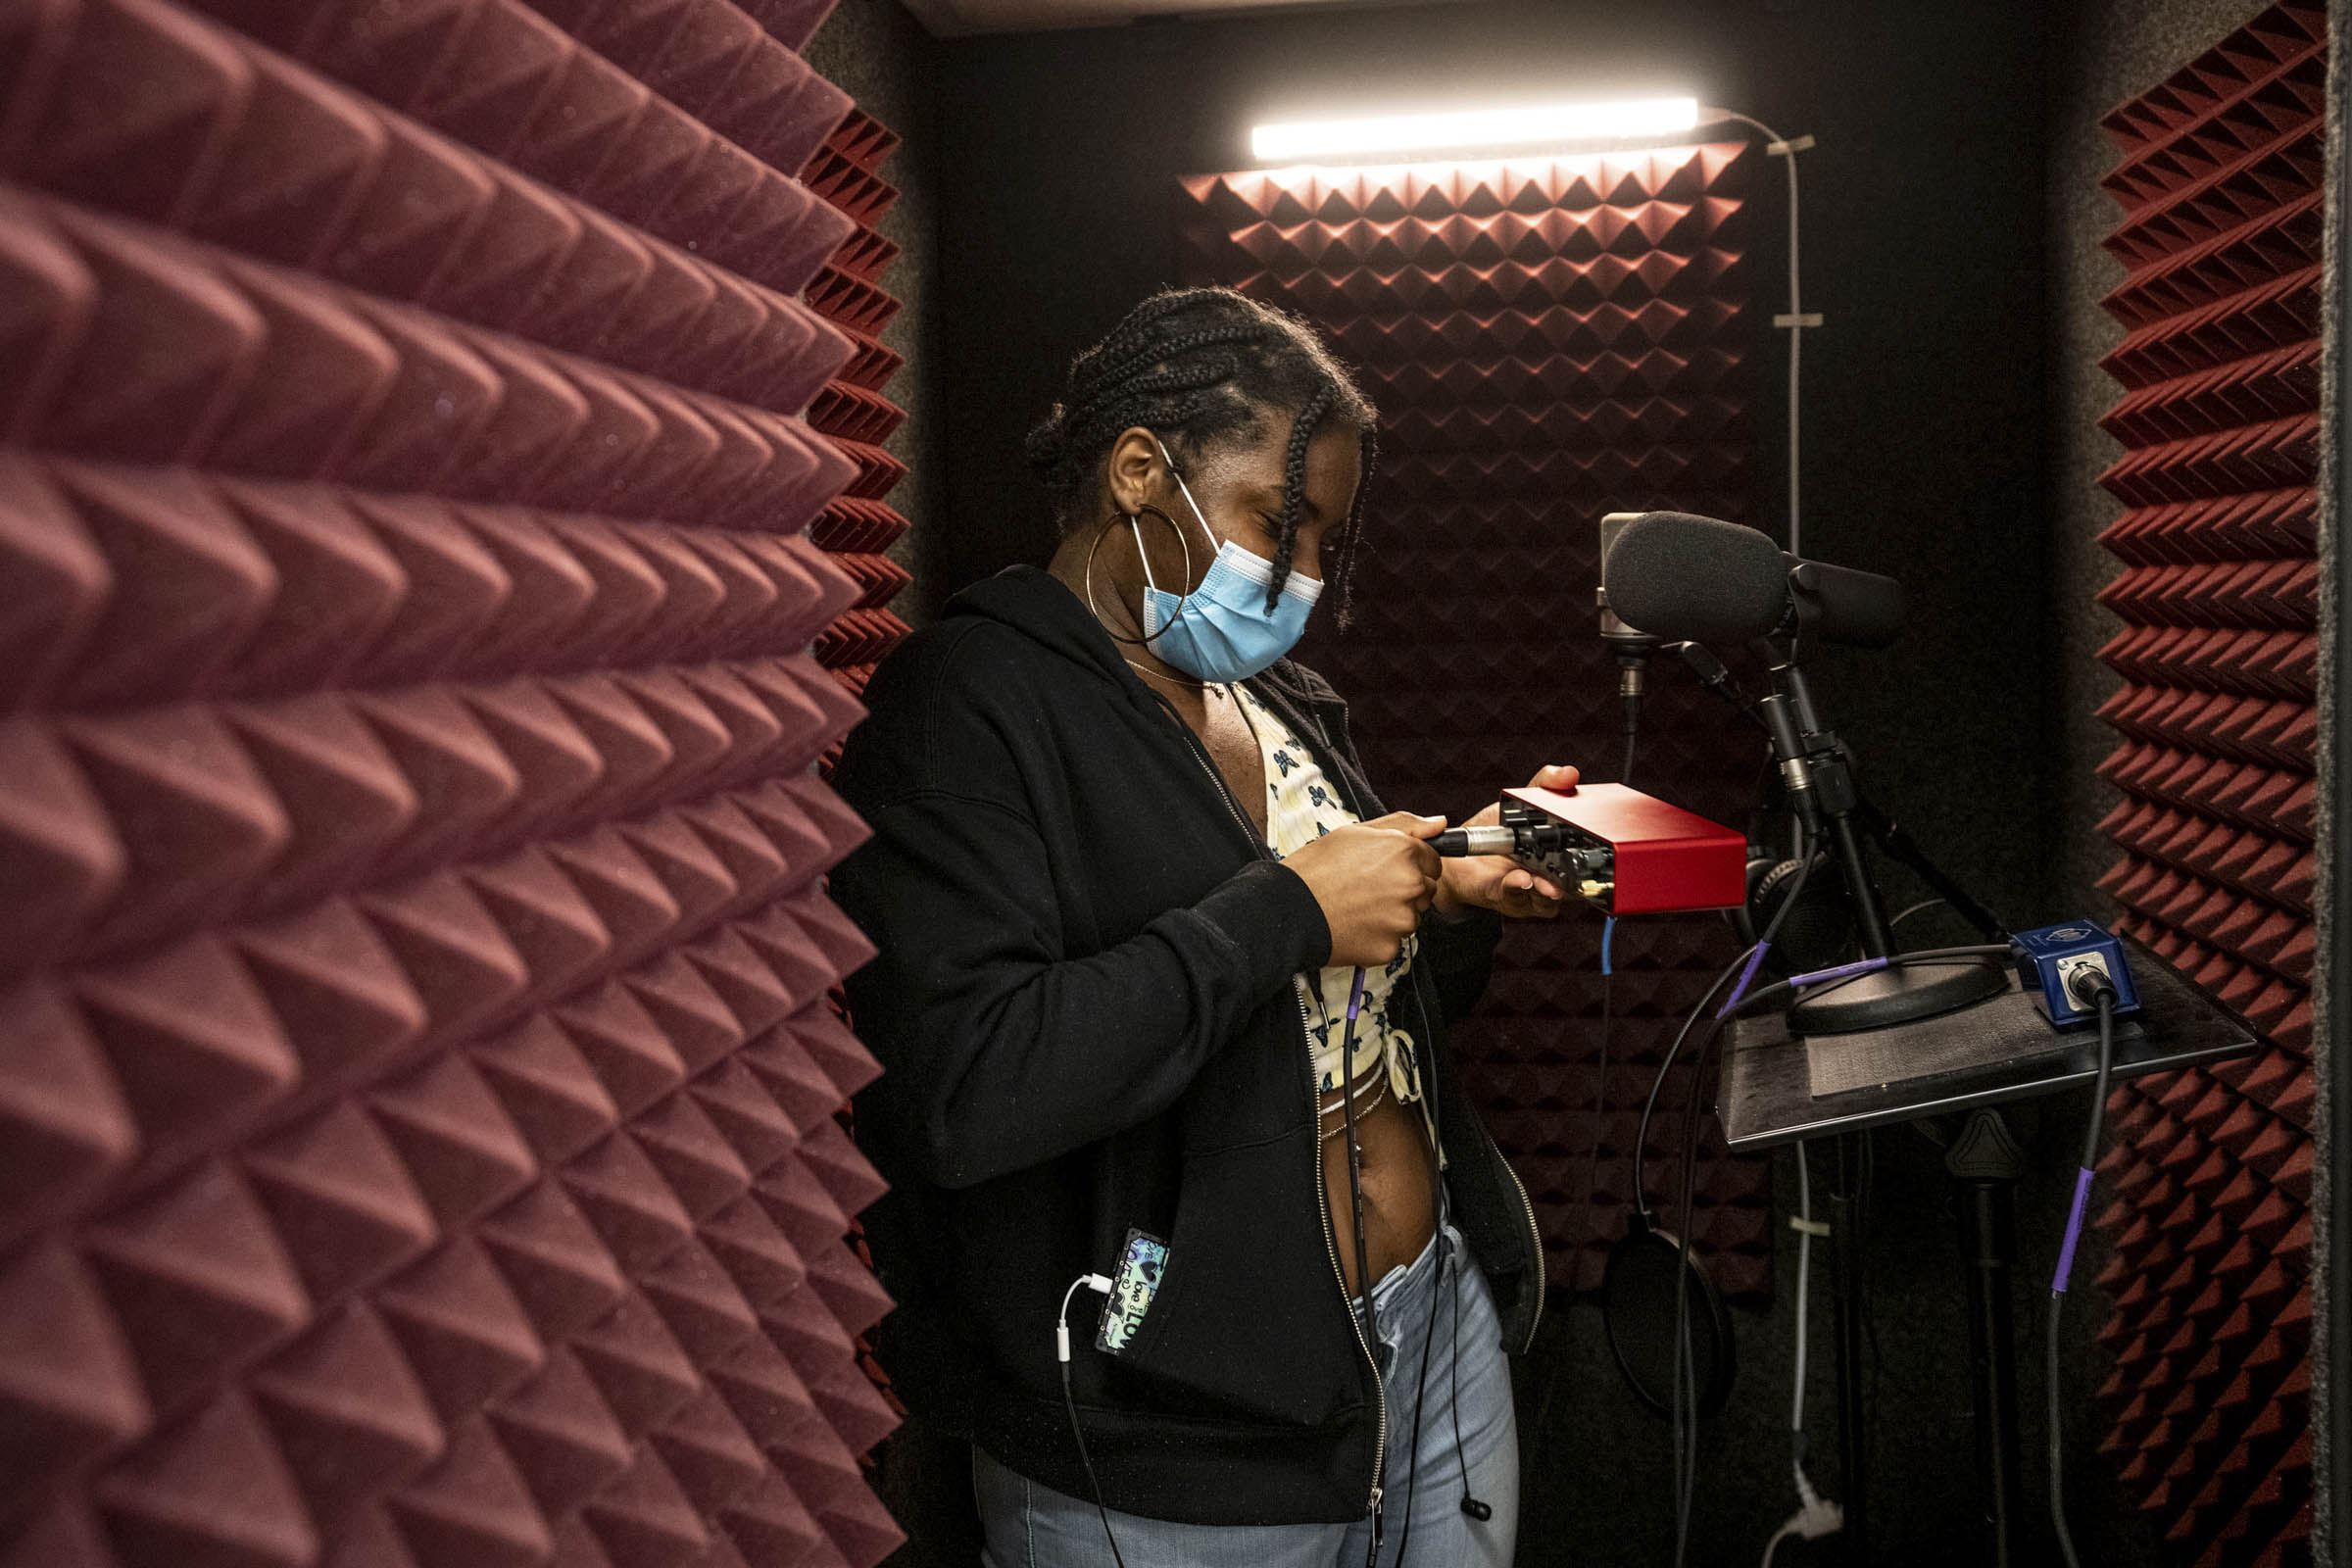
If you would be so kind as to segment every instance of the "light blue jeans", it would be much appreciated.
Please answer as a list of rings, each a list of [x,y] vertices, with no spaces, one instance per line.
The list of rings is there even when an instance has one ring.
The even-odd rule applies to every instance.
[[[1510,1381],[1491,1294],[1454,1227],[1447,1223],[1414,1261],[1389,1270],[1373,1291],[1390,1422],[1384,1466],[1385,1523],[1380,1568],[1504,1568],[1512,1561],[1519,1497],[1518,1455]],[[1371,1544],[1371,1523],[1210,1527],[1157,1520],[1114,1510],[1106,1515],[1127,1568],[1360,1568]],[[1095,1504],[1031,1482],[976,1449],[973,1484],[985,1534],[984,1568],[1112,1568],[1114,1558]],[[1493,1509],[1483,1523],[1461,1511],[1465,1467],[1470,1494]],[[1453,1379],[1457,1372],[1460,1446],[1457,1460]],[[1417,1384],[1422,1406],[1416,1454],[1413,1430]]]

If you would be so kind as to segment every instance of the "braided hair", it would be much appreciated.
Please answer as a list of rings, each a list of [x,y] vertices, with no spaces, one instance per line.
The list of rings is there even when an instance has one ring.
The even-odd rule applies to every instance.
[[[1057,519],[1065,534],[1083,524],[1102,465],[1122,431],[1139,425],[1152,430],[1187,468],[1213,445],[1262,440],[1277,418],[1291,421],[1267,609],[1275,607],[1290,572],[1304,490],[1307,448],[1326,424],[1343,420],[1356,428],[1360,445],[1360,478],[1340,538],[1336,570],[1339,620],[1347,623],[1353,563],[1376,451],[1374,410],[1349,375],[1303,320],[1224,287],[1163,291],[1138,305],[1106,337],[1072,361],[1064,399],[1028,435],[1025,450],[1030,465],[1051,492]]]

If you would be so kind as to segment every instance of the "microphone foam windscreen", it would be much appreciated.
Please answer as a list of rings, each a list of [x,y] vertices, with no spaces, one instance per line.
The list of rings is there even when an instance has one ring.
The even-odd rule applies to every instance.
[[[1688,514],[1657,512],[1641,514],[1621,529],[1603,562],[1603,584],[1610,607],[1626,622],[1659,638],[1734,644],[1769,634],[1781,623],[1789,603],[1788,563],[1771,537],[1754,528]]]

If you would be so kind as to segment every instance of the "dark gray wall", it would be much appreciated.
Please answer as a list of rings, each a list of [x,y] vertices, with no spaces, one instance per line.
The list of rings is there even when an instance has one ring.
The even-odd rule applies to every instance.
[[[939,471],[934,453],[941,357],[931,347],[937,334],[939,112],[937,65],[939,46],[897,0],[841,0],[803,52],[819,74],[853,95],[859,108],[901,135],[903,143],[880,172],[901,194],[876,227],[902,249],[878,282],[903,305],[881,334],[884,344],[905,357],[906,362],[882,392],[906,412],[906,418],[884,445],[908,467],[908,473],[885,499],[913,524],[889,553],[917,579],[890,608],[915,625],[927,618],[923,584],[935,573],[922,553],[935,532]]]

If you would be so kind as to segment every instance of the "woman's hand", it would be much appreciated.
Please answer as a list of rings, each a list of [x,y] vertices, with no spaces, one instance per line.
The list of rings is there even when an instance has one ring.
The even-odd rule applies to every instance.
[[[1288,857],[1284,863],[1306,882],[1322,909],[1331,933],[1331,966],[1382,965],[1395,958],[1437,894],[1442,860],[1426,841],[1445,828],[1444,818],[1395,812],[1369,822],[1343,825]]]
[[[1552,918],[1557,915],[1565,894],[1552,880],[1505,856],[1450,858],[1444,860],[1442,878],[1433,902],[1440,913],[1453,914],[1471,906],[1493,909],[1509,918]],[[1530,786],[1559,791],[1573,790],[1579,779],[1578,769],[1567,765],[1546,765],[1531,779]],[[1491,805],[1467,820],[1462,826],[1494,825],[1499,819],[1499,804]]]

